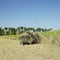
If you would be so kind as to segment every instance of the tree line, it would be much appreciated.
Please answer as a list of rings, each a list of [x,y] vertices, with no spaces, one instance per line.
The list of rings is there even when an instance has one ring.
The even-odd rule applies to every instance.
[[[52,29],[53,28],[48,29],[44,28],[37,27],[39,28],[27,27],[25,27],[21,26],[21,27],[14,28],[10,27],[3,27],[5,28],[0,27],[0,35],[14,35],[19,34],[24,32],[28,32],[26,31],[31,32],[40,32],[51,31]]]

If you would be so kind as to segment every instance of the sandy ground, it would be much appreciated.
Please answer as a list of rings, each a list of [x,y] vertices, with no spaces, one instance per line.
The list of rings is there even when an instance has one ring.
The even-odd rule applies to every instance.
[[[26,45],[24,46],[19,44],[19,41],[15,40],[5,39],[0,37],[0,60],[60,60],[60,47],[54,46],[47,44],[40,44],[30,45]]]

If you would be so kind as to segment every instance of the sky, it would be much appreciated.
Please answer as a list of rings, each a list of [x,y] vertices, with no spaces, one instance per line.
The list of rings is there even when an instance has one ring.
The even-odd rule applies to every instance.
[[[21,26],[30,27],[34,27],[37,28],[35,27],[47,28],[60,29],[60,0],[0,0],[0,27],[16,27]]]

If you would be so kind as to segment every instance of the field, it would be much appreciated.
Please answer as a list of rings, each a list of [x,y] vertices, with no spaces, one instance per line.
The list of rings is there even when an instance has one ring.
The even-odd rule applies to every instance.
[[[45,32],[39,33],[41,37],[41,43],[40,44],[30,45],[24,45],[26,46],[20,45],[20,41],[18,40],[18,36],[21,36],[19,35],[12,35],[0,36],[0,60],[60,60],[60,31],[53,31],[49,32]]]

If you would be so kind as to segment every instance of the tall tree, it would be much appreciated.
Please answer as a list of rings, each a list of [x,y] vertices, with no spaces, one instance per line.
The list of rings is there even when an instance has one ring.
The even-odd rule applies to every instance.
[[[2,29],[2,35],[4,35],[5,31],[4,33],[4,29]]]
[[[18,27],[17,29],[17,33],[20,34],[20,29],[22,28]]]
[[[23,33],[24,31],[24,27],[22,25],[20,28],[20,33]]]
[[[14,34],[15,36],[16,32],[16,29],[14,28],[9,28],[9,34]]]
[[[2,35],[2,28],[0,26],[0,35]]]
[[[28,31],[27,30],[26,26],[25,28],[24,26],[24,32]]]
[[[43,30],[41,28],[37,28],[36,31],[41,32]]]
[[[8,35],[9,35],[9,29],[10,28],[6,27],[4,29],[5,34]]]
[[[4,35],[4,28],[3,30],[0,26],[0,35]]]
[[[45,33],[45,29],[41,28],[43,33],[44,31]]]

